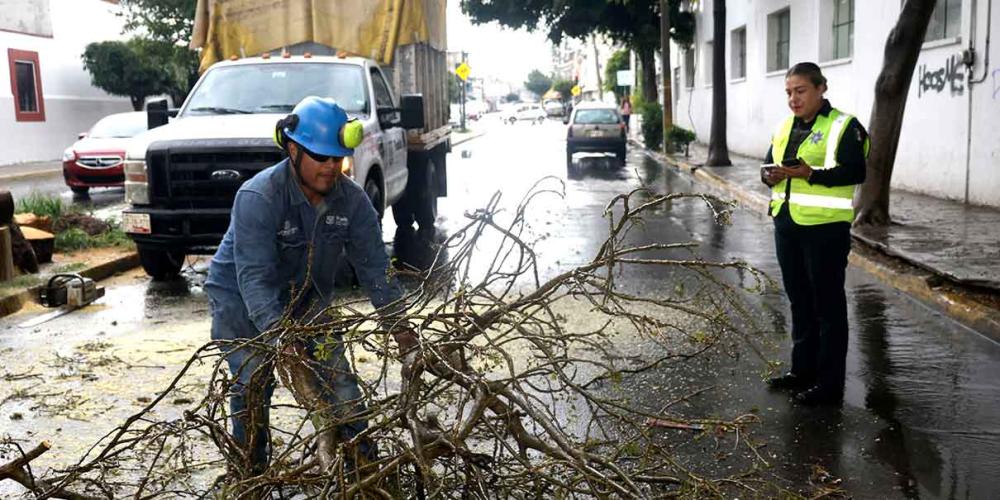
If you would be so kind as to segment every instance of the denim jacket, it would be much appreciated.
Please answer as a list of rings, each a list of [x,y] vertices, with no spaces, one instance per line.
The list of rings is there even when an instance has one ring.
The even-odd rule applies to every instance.
[[[361,187],[348,177],[341,177],[319,207],[312,206],[303,193],[287,159],[259,173],[240,188],[235,198],[230,225],[211,263],[205,289],[214,301],[233,301],[242,299],[247,315],[258,331],[263,332],[279,320],[290,301],[292,286],[297,291],[307,287],[313,311],[317,312],[333,302],[334,276],[342,255],[346,255],[373,305],[379,309],[402,297],[402,290],[396,280],[388,277],[388,261],[376,212]],[[314,247],[311,273],[306,284],[310,243]],[[295,310],[302,311],[302,304],[296,304]]]

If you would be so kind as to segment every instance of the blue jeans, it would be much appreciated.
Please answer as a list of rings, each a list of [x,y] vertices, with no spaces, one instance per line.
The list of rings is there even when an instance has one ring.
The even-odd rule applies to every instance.
[[[242,300],[231,292],[214,287],[206,287],[212,312],[211,336],[213,340],[234,341],[223,346],[227,362],[235,380],[230,392],[230,410],[233,438],[244,446],[250,460],[249,466],[258,473],[266,468],[270,454],[269,409],[275,385],[273,355],[261,346],[239,344],[239,340],[253,339],[260,334],[249,318]],[[330,405],[338,420],[348,420],[336,428],[342,441],[352,438],[367,428],[367,422],[359,419],[350,420],[350,416],[366,412],[356,376],[346,358],[344,346],[338,333],[332,350],[327,342],[323,361],[316,359],[317,339],[307,341],[310,368],[323,380],[322,399]],[[376,451],[369,443],[361,442],[357,452],[372,459]]]

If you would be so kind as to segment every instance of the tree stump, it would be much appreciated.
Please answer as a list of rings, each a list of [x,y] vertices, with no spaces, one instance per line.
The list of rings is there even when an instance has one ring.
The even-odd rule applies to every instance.
[[[38,229],[34,227],[27,226],[19,228],[23,234],[24,239],[30,244],[38,263],[46,263],[51,262],[52,256],[54,249],[54,235],[46,231]]]
[[[12,252],[12,244],[11,231],[9,226],[0,226],[0,282],[8,281],[14,277],[14,268]]]

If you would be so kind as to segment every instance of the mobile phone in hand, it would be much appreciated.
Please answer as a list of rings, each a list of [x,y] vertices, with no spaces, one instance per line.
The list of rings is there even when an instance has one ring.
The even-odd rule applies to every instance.
[[[801,161],[798,159],[788,159],[790,160],[785,160],[781,162],[781,166],[788,167],[796,167],[800,165],[801,165]]]

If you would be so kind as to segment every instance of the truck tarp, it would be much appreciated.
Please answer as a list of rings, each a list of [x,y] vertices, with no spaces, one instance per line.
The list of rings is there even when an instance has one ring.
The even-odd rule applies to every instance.
[[[319,43],[353,55],[370,58],[384,64],[391,64],[396,46],[422,42],[442,51],[446,50],[445,0],[198,0],[191,48],[202,48],[200,70],[204,71],[213,63],[234,56],[241,57],[255,55],[305,42]]]

